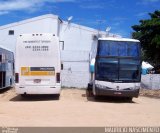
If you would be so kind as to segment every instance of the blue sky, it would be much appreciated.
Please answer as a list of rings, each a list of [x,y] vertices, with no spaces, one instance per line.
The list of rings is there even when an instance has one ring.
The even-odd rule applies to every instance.
[[[118,34],[124,37],[130,37],[132,30],[131,26],[139,23],[139,20],[143,19],[147,19],[149,18],[148,14],[149,12],[153,12],[156,10],[160,10],[160,0],[0,0],[0,26],[3,25],[11,23],[41,15],[53,13],[52,14],[60,15],[58,16],[62,19],[66,21],[69,16],[73,16],[72,22],[83,25],[98,29],[103,30],[105,31],[106,27],[111,27],[111,32],[117,34]]]

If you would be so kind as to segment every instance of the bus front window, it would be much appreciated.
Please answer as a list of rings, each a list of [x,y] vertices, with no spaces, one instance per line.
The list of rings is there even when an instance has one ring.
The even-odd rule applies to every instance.
[[[120,80],[124,81],[122,80],[128,81],[126,80],[131,81],[139,81],[140,79],[140,74],[139,67],[140,61],[131,59],[119,59],[119,80]]]
[[[104,80],[102,81],[108,80],[106,81],[118,80],[118,60],[116,59],[110,58],[104,59],[106,58],[100,58],[102,59],[97,59],[97,71],[96,78],[99,80]]]
[[[111,81],[120,82],[139,82],[140,80],[140,69],[141,69],[140,49],[139,42],[120,41],[100,40],[98,44],[98,48],[96,62],[95,76],[96,80],[99,80],[113,82]]]

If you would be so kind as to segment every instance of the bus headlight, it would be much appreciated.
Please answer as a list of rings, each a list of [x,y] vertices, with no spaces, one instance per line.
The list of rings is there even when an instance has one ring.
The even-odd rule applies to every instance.
[[[102,88],[103,89],[107,87],[99,84],[96,84],[97,89],[98,88]]]
[[[130,87],[130,90],[134,90],[135,88],[134,87]]]
[[[133,86],[135,87],[130,87],[131,90],[135,90],[140,89],[140,86]]]
[[[135,89],[140,89],[140,86],[135,86]]]

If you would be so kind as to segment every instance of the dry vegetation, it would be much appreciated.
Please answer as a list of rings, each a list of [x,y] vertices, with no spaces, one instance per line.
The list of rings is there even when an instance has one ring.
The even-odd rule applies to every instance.
[[[144,96],[156,98],[160,98],[160,90],[155,90],[145,89],[141,89],[140,92],[140,96]]]

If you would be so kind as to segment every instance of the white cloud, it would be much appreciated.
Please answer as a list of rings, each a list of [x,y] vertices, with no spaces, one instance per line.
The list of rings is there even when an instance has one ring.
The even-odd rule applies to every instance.
[[[119,17],[121,16],[117,17],[114,17],[112,20],[112,26],[114,27],[118,27],[122,25],[120,24],[122,24],[129,19],[125,17]]]
[[[115,0],[77,0],[75,1],[79,1],[80,5],[81,8],[88,9],[97,9],[112,8],[112,9],[115,8],[123,8],[119,6],[118,7],[114,5],[116,4]]]
[[[145,0],[143,1],[150,2],[156,2],[160,1],[160,0]]]
[[[116,22],[111,25],[115,26],[120,26],[121,22]]]
[[[116,17],[112,19],[115,21],[120,21],[121,22],[127,20],[129,18],[123,17]]]
[[[12,1],[14,0],[10,1],[7,1],[3,2],[5,1],[0,2],[0,10],[3,11],[7,10],[5,11],[9,10],[7,11],[13,10],[17,10],[26,9],[32,7],[33,7],[36,2],[29,2],[28,0],[28,2],[25,0],[20,0],[22,1],[18,0]]]
[[[106,20],[104,19],[87,19],[81,18],[77,18],[73,20],[75,21],[74,22],[78,24],[85,25],[89,25],[87,26],[93,25],[91,26],[99,27],[101,24],[101,26],[106,25]],[[104,30],[104,29],[103,28],[103,30]]]
[[[135,15],[137,17],[143,17],[147,15],[149,13],[145,12],[142,12]]]
[[[10,12],[6,11],[0,11],[0,15],[8,14]]]
[[[0,10],[1,14],[6,13],[12,11],[16,11],[25,10],[30,11],[28,10],[35,11],[41,9],[40,7],[44,7],[42,6],[45,5],[47,3],[58,3],[62,2],[60,3],[65,2],[74,2],[77,0],[5,0],[5,1],[3,0],[1,1],[0,2]]]
[[[95,5],[83,5],[79,6],[82,8],[89,9],[103,9],[105,7],[103,5],[99,5],[93,4]]]
[[[126,32],[128,31],[120,30],[122,29],[114,31],[114,34],[119,35],[123,37],[130,37],[130,35]]]

